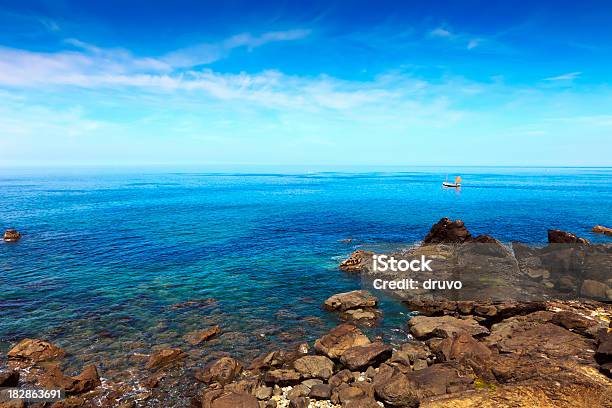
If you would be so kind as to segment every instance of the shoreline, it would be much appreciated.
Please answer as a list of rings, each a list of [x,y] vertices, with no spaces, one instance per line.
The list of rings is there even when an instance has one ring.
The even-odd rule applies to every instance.
[[[610,396],[612,360],[612,305],[591,300],[485,301],[421,300],[404,301],[406,308],[420,313],[406,321],[412,338],[398,344],[391,344],[383,337],[368,337],[360,328],[375,327],[382,315],[378,298],[367,291],[360,290],[332,295],[321,307],[345,321],[314,342],[303,343],[303,334],[295,333],[289,349],[273,348],[251,361],[234,360],[232,349],[208,354],[207,343],[224,334],[223,326],[209,326],[182,336],[191,344],[202,348],[199,354],[176,348],[155,347],[147,354],[126,354],[132,369],[112,379],[89,361],[83,361],[81,374],[61,371],[65,350],[42,340],[23,340],[10,351],[0,386],[14,384],[16,375],[20,385],[60,386],[71,391],[69,399],[48,406],[55,408],[98,406],[103,407],[187,406],[196,407],[364,407],[385,406],[412,407],[417,405],[434,407],[461,403],[470,406],[503,401],[524,402],[524,389],[538,390],[539,406],[549,406],[555,398],[568,398],[574,406],[598,406],[580,404],[580,395],[585,392],[601,401]],[[457,222],[440,220],[446,227],[432,230],[429,244],[467,248],[463,231],[457,240]],[[348,273],[367,274],[367,251],[358,251],[339,266]],[[174,307],[208,307],[215,299],[185,302]],[[570,234],[559,236],[581,246],[585,243]],[[536,377],[520,373],[535,370],[539,373]],[[531,361],[545,354],[546,360]],[[493,243],[480,236],[473,239]],[[559,389],[557,383],[564,385],[569,391]]]

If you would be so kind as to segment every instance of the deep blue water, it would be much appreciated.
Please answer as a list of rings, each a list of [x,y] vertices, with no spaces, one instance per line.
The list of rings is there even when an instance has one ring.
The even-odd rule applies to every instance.
[[[188,331],[219,323],[226,334],[206,345],[209,349],[230,351],[240,356],[251,356],[261,350],[304,339],[312,340],[339,320],[319,307],[324,299],[335,293],[359,288],[359,279],[336,269],[340,260],[358,247],[395,248],[421,240],[432,224],[444,216],[462,219],[473,233],[488,233],[504,241],[545,242],[547,228],[563,228],[595,241],[609,239],[589,233],[594,224],[612,225],[612,169],[473,168],[455,169],[416,168],[393,172],[335,173],[173,173],[151,170],[121,172],[85,170],[43,172],[0,169],[0,228],[16,227],[25,235],[18,244],[0,244],[0,350],[4,350],[23,337],[44,337],[56,342],[81,359],[104,360],[108,370],[120,367],[126,353],[149,352],[152,346],[171,345],[185,348],[182,336]],[[407,310],[385,299],[383,324],[370,333],[403,338]],[[170,308],[174,303],[213,297],[217,302],[202,308]],[[440,188],[446,175],[462,174],[465,186],[459,191]],[[347,237],[354,240],[349,244],[340,242]]]

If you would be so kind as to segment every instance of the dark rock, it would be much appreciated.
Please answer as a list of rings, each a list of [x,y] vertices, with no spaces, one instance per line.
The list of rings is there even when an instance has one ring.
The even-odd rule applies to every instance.
[[[330,385],[328,384],[317,384],[312,387],[308,396],[313,399],[329,399],[331,396],[332,389]]]
[[[18,371],[12,370],[10,371],[4,371],[0,372],[0,387],[17,387],[19,382],[20,375]]]
[[[92,390],[101,385],[100,378],[95,365],[89,365],[77,376],[72,377],[64,375],[58,365],[53,365],[48,367],[46,371],[40,376],[39,381],[45,388],[52,389],[59,388],[64,389],[67,394],[81,394]]]
[[[184,338],[189,344],[193,345],[197,345],[203,342],[208,340],[217,335],[221,332],[220,326],[216,325],[207,329],[192,332],[187,334]]]
[[[308,408],[310,402],[308,398],[304,397],[297,397],[290,400],[289,405],[290,408]]]
[[[559,230],[548,230],[548,243],[575,244],[590,245],[590,242],[586,239],[578,237],[574,234],[567,232]]]
[[[600,362],[612,362],[612,328],[601,328],[597,333],[597,345],[596,356]]]
[[[223,357],[210,363],[202,369],[196,371],[195,376],[197,380],[207,384],[215,383],[215,382],[223,385],[228,384],[234,380],[242,370],[242,364],[238,361],[230,357]]]
[[[352,347],[369,344],[370,340],[356,327],[350,324],[341,324],[333,329],[326,335],[316,341],[314,346],[316,351],[325,355],[332,359],[338,359],[347,350]]]
[[[37,339],[24,339],[11,349],[7,354],[8,359],[31,361],[29,362],[37,362],[55,360],[63,357],[65,354],[64,350],[50,343]]]
[[[360,250],[356,250],[345,260],[340,264],[339,268],[346,272],[360,272],[368,267],[366,266],[371,260],[373,253],[369,251]]]
[[[21,235],[17,230],[13,229],[9,229],[4,232],[3,239],[6,242],[14,242],[18,241],[21,237]]]
[[[328,381],[329,385],[330,385],[335,388],[335,387],[339,387],[339,386],[344,383],[348,383],[347,384],[353,380],[353,376],[350,370],[344,369],[333,375]]]
[[[430,231],[425,238],[423,242],[426,244],[435,243],[462,243],[471,239],[471,235],[461,220],[452,221],[448,218],[443,218],[431,227]]]
[[[152,370],[156,370],[170,365],[179,361],[188,355],[180,349],[164,349],[151,355],[145,366],[145,368]]]
[[[358,370],[370,366],[377,366],[382,362],[388,359],[391,356],[393,348],[380,342],[375,342],[366,345],[351,347],[343,353],[340,359],[341,363],[351,370]]]
[[[324,302],[324,307],[329,310],[340,311],[346,311],[350,309],[367,308],[376,307],[378,300],[371,293],[366,290],[357,290],[349,292],[341,293],[332,296]]]

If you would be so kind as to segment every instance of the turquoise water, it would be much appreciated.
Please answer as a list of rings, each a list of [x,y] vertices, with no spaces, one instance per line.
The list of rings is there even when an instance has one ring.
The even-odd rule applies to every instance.
[[[360,279],[337,270],[339,261],[356,248],[394,249],[421,240],[433,223],[444,216],[463,219],[473,233],[488,233],[504,241],[545,242],[547,228],[561,228],[596,241],[608,239],[588,232],[594,224],[612,225],[612,169],[547,169],[487,168],[441,169],[416,168],[374,172],[261,173],[166,172],[158,169],[115,171],[90,170],[50,171],[0,170],[0,228],[17,227],[25,236],[16,244],[0,244],[0,347],[3,351],[23,337],[43,337],[65,346],[76,368],[84,361],[98,360],[107,376],[131,363],[124,358],[130,353],[149,353],[152,347],[168,345],[189,349],[181,337],[189,331],[219,323],[225,334],[191,351],[207,358],[214,351],[228,351],[245,359],[267,349],[315,339],[339,320],[319,307],[325,298],[335,293],[360,288]],[[407,310],[387,299],[382,302],[385,316],[380,326],[370,329],[371,335],[382,335],[390,341],[404,340]],[[460,191],[441,189],[441,180],[461,173],[465,185]],[[177,308],[171,306],[188,300],[214,298],[205,305]],[[352,243],[340,242],[351,237]]]

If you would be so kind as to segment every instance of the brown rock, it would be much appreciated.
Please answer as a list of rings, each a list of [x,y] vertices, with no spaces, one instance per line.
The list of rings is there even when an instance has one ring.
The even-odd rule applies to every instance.
[[[548,230],[548,243],[574,244],[578,244],[589,245],[590,243],[589,241],[583,238],[578,237],[574,234],[567,232],[559,230]]]
[[[584,280],[581,287],[581,295],[587,297],[596,298],[607,299],[607,292],[609,288],[607,284],[593,280]]]
[[[164,349],[151,355],[148,360],[145,366],[146,369],[154,370],[162,368],[172,364],[186,357],[188,355],[180,349]]]
[[[365,269],[373,254],[372,252],[361,250],[356,250],[345,260],[340,264],[339,268],[346,272],[360,272]]]
[[[461,319],[450,316],[433,317],[421,316],[413,316],[408,322],[410,332],[417,338],[428,338],[434,336],[446,338],[451,337],[453,333],[465,332],[475,337],[482,336],[489,333],[488,329],[478,323],[475,319],[468,317]]]
[[[334,362],[325,356],[305,356],[298,359],[293,363],[295,370],[302,374],[302,378],[315,378],[328,379],[333,375]]]
[[[59,388],[64,389],[68,395],[79,394],[90,391],[101,385],[101,383],[96,366],[92,365],[85,367],[81,374],[73,377],[65,376],[58,365],[52,365],[40,376],[39,381],[44,387],[50,389]]]
[[[328,384],[317,384],[312,387],[308,396],[313,399],[323,399],[325,400],[330,398],[331,396],[332,389],[330,385]]]
[[[3,236],[3,240],[6,242],[14,242],[18,241],[21,237],[21,235],[17,230],[13,229],[9,229],[7,230],[6,230]]]
[[[220,326],[216,325],[207,329],[192,332],[187,334],[184,338],[189,344],[193,345],[197,345],[203,342],[208,340],[217,335],[221,332]]]
[[[20,375],[18,371],[12,370],[8,371],[4,371],[0,372],[0,387],[17,387],[19,382]]]
[[[196,379],[207,384],[215,383],[215,382],[223,385],[228,384],[234,380],[242,370],[242,364],[238,361],[230,357],[223,357],[210,363],[202,369],[196,371],[195,375]]]
[[[483,344],[477,341],[471,336],[464,332],[459,333],[454,333],[452,337],[447,338],[441,341],[437,346],[436,353],[440,361],[447,361],[466,358],[466,357],[473,358],[483,361],[489,360],[491,357],[491,350]]]
[[[597,355],[599,361],[607,362],[612,361],[612,328],[603,328],[598,331],[597,336],[597,343],[598,347],[596,351]]]
[[[371,293],[366,290],[357,290],[349,292],[341,293],[332,296],[324,302],[324,307],[329,310],[345,311],[351,309],[375,307],[378,301]]]
[[[355,346],[350,348],[343,353],[340,359],[341,363],[351,370],[358,370],[370,366],[377,366],[382,362],[386,360],[392,355],[393,348],[380,342],[376,342],[360,346]]]
[[[600,325],[596,320],[591,319],[574,312],[565,310],[555,313],[551,321],[553,323],[580,334],[589,337],[594,337]]]
[[[64,350],[50,343],[37,339],[25,339],[20,342],[7,353],[7,357],[10,359],[31,361],[32,362],[37,362],[53,360],[61,358],[65,355]]]
[[[308,408],[310,402],[308,398],[304,397],[295,397],[297,398],[290,399],[289,406],[291,408]]]
[[[597,225],[592,228],[592,232],[606,234],[604,235],[612,236],[612,228],[608,228],[600,225]]]
[[[349,401],[345,404],[344,403],[343,408],[380,408],[380,406],[374,398],[368,397],[364,397],[362,398],[356,399]]]
[[[351,382],[353,380],[353,376],[350,370],[344,369],[335,374],[330,378],[328,382],[330,386],[334,387],[338,387],[342,384]]]
[[[0,402],[0,408],[25,408],[26,406],[24,400],[12,400],[10,401],[4,402]]]
[[[423,242],[426,244],[435,243],[462,243],[471,239],[471,235],[461,220],[452,221],[448,218],[443,218],[431,227],[430,231],[425,238]]]
[[[264,381],[269,384],[287,385],[291,385],[295,384],[299,382],[301,378],[301,374],[295,370],[289,369],[277,369],[266,372],[264,377]]]
[[[247,394],[225,393],[212,401],[211,408],[259,408],[259,404],[257,400],[254,396]]]
[[[315,350],[333,359],[339,358],[345,351],[352,347],[369,344],[370,340],[356,327],[350,324],[341,324],[333,329],[326,335],[315,341]]]

